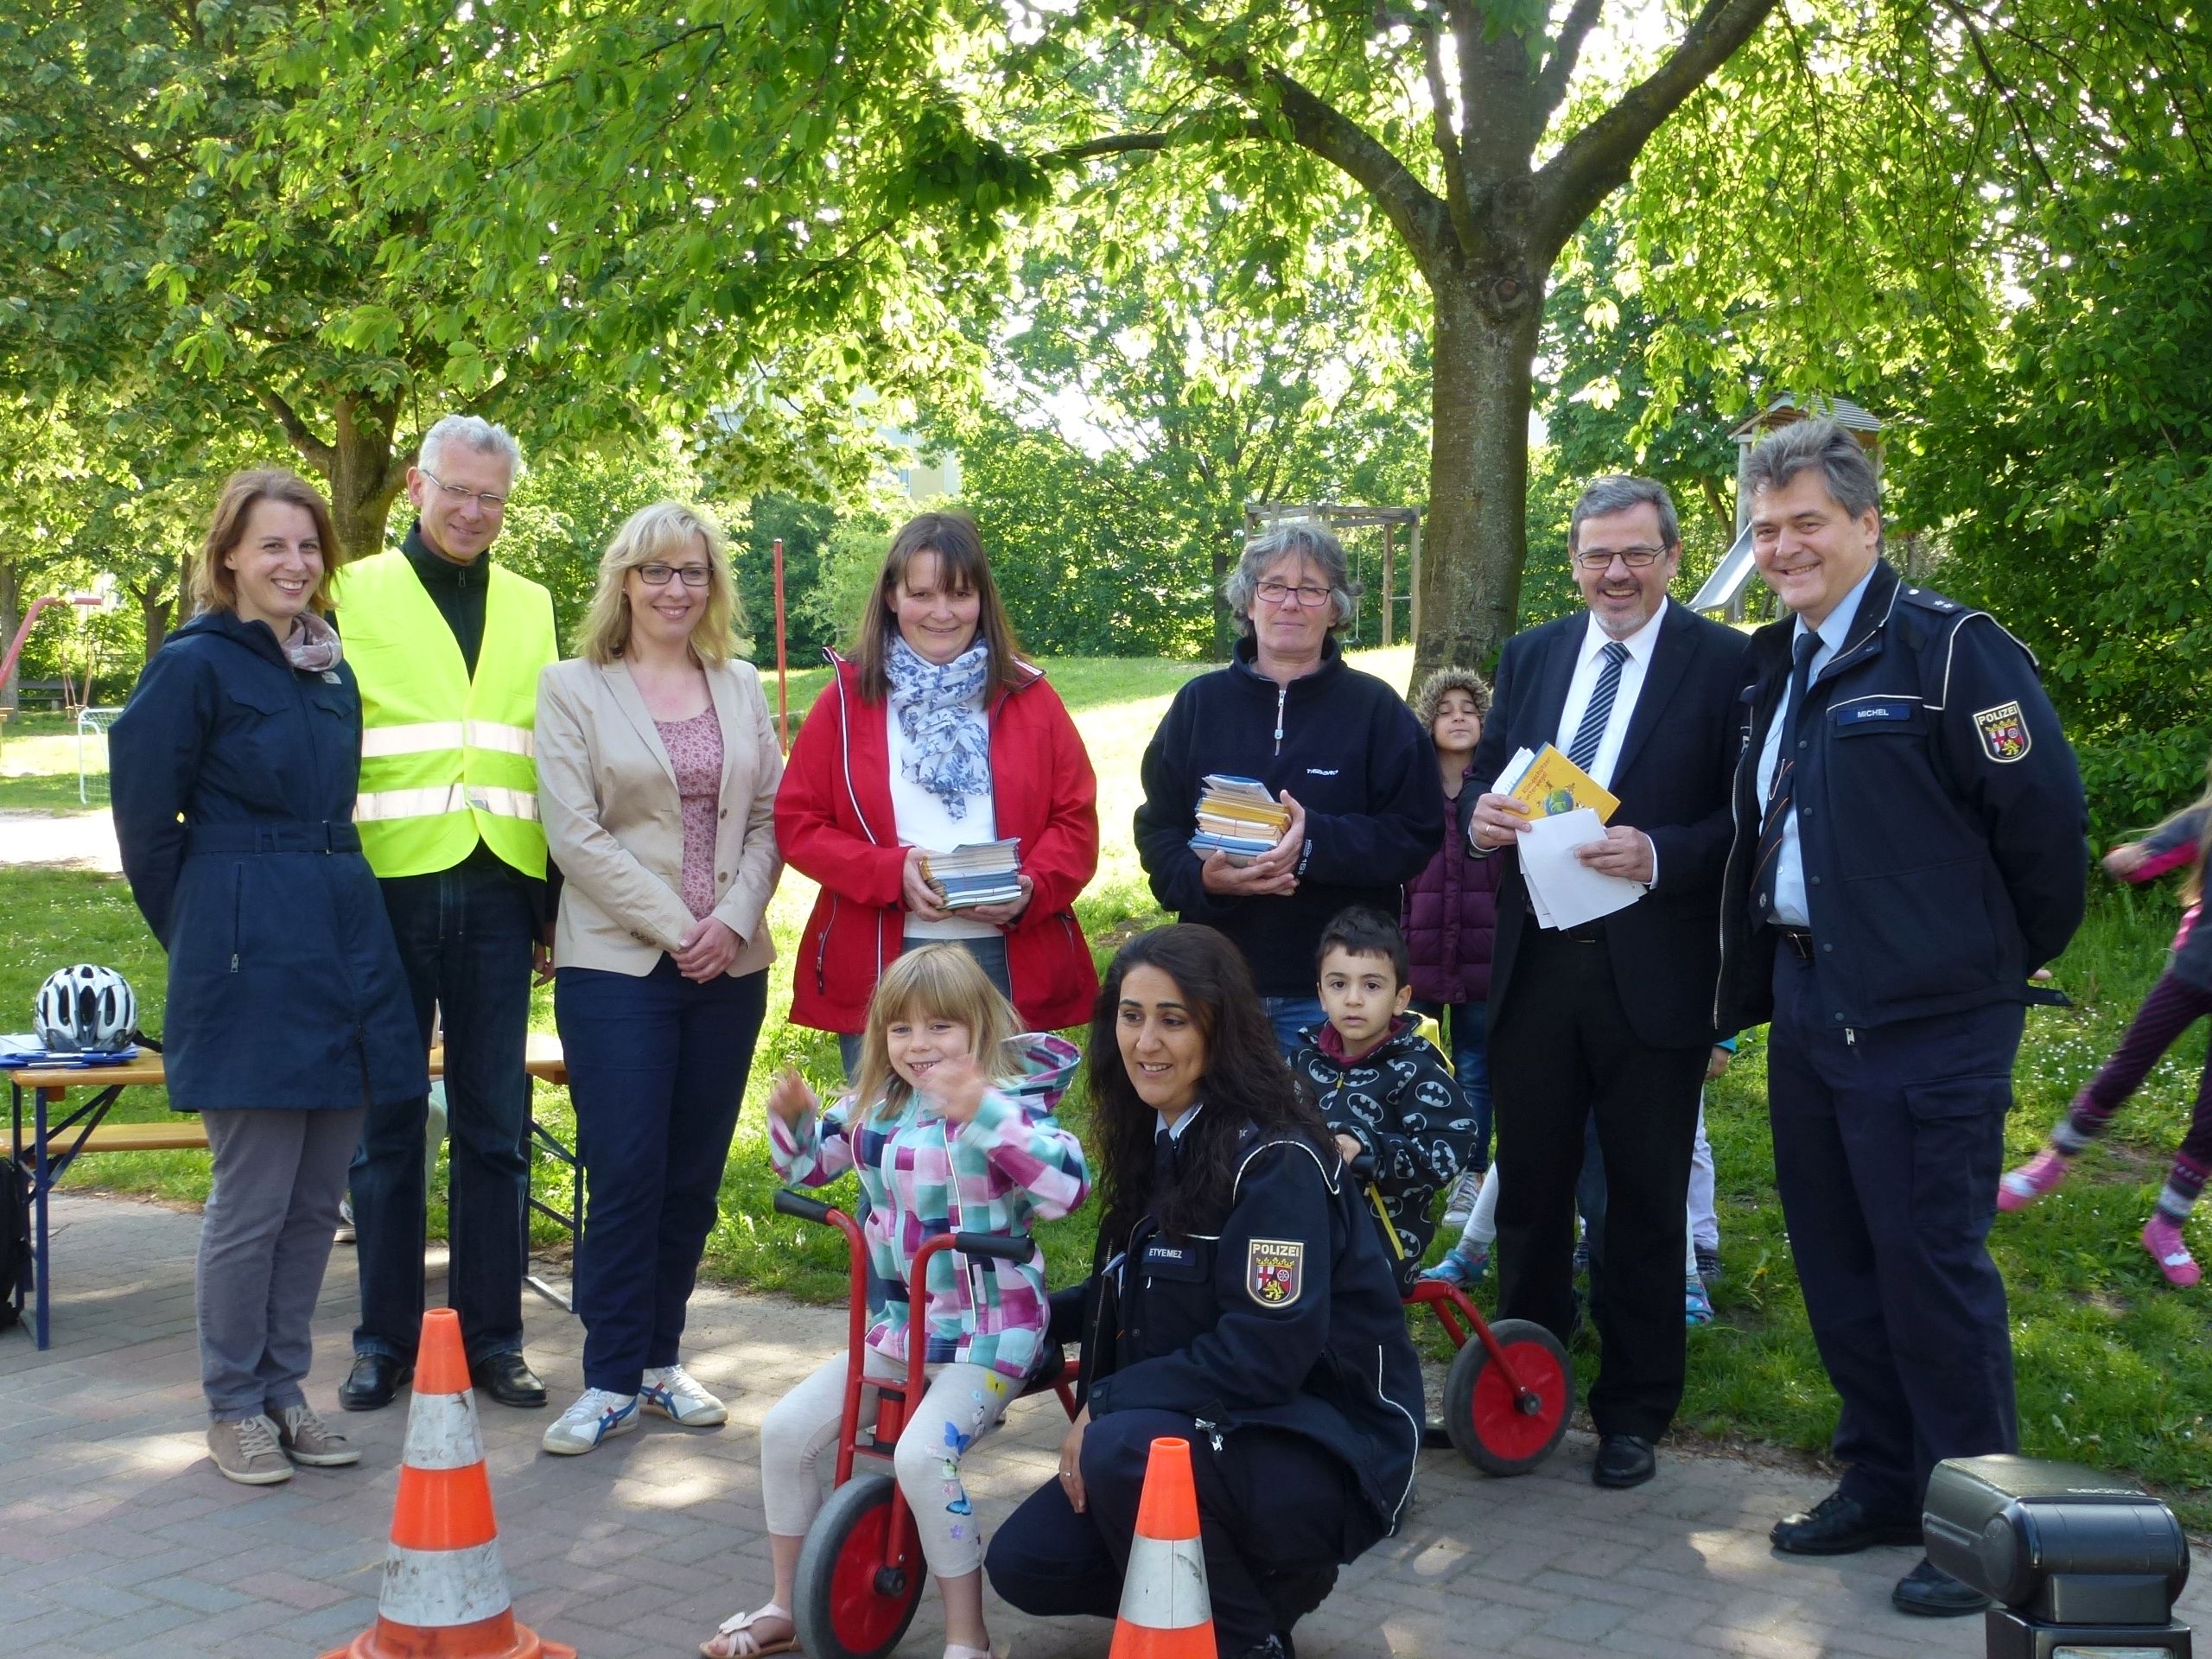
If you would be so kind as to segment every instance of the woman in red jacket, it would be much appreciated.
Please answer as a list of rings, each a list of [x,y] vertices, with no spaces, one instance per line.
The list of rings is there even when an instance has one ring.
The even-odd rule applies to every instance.
[[[1098,861],[1095,774],[1076,727],[1040,670],[1021,660],[973,521],[957,513],[923,513],[895,535],[848,658],[828,652],[834,672],[796,739],[775,805],[777,839],[786,862],[821,885],[795,963],[792,1022],[839,1033],[849,1071],[882,967],[910,945],[951,941],[968,948],[1033,1031],[1084,1024],[1098,986],[1094,963],[1071,907]],[[1009,837],[1019,841],[1020,896],[1003,904],[952,911],[923,870],[926,855]]]

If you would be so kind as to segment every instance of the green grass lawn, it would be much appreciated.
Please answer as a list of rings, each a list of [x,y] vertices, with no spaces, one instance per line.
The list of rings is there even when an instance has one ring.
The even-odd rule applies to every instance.
[[[87,735],[83,745],[86,773],[84,802],[79,802],[78,744],[73,721],[61,715],[32,714],[0,725],[0,810],[23,809],[67,810],[105,805],[109,803],[106,743],[103,735]]]
[[[2192,1529],[2212,1530],[2212,1347],[2206,1343],[2207,1294],[2172,1291],[2134,1239],[2186,1122],[2206,1045],[2202,1030],[2183,1041],[2063,1192],[2023,1214],[1999,1217],[1992,1243],[2012,1294],[2023,1440],[2031,1454],[2081,1459],[2139,1475],[2171,1497]],[[1714,1440],[1824,1451],[1835,1406],[1809,1335],[1776,1198],[1764,1112],[1764,1051],[1757,1035],[1708,1098],[1708,1123],[1719,1164],[1724,1265],[1716,1325],[1693,1332],[1682,1432]],[[773,1213],[760,1103],[774,1065],[795,1064],[824,1088],[838,1076],[834,1040],[786,1024],[791,954],[815,888],[788,874],[769,914],[781,956],[772,975],[770,1007],[705,1268],[719,1281],[830,1300],[844,1294],[843,1255],[830,1234]],[[2010,1153],[2024,1159],[2109,1049],[2156,975],[2174,917],[2171,898],[2113,891],[2100,879],[2095,908],[2058,970],[2077,1008],[2032,1011],[2016,1078],[2020,1107],[2011,1125]],[[1095,942],[1159,920],[1137,865],[1129,831],[1141,751],[1190,666],[1095,659],[1054,663],[1052,676],[1075,712],[1101,780],[1102,866],[1077,909]],[[159,1030],[163,964],[118,878],[41,868],[0,868],[0,1025],[24,1023],[35,986],[54,967],[80,959],[113,963],[138,988],[149,1029]],[[206,1197],[204,1154],[105,1155],[73,1172],[73,1184],[190,1201]],[[1096,1218],[1089,1211],[1042,1230],[1056,1282],[1086,1271]],[[572,1122],[563,1091],[539,1090],[539,1115],[564,1136]],[[1363,653],[1361,664],[1402,684],[1410,653]],[[148,1119],[164,1109],[159,1095],[139,1090],[118,1108],[118,1118]],[[792,678],[793,723],[823,682],[816,670]],[[539,993],[533,1022],[551,1030],[550,994]],[[1079,1085],[1065,1116],[1079,1133],[1085,1126]],[[2212,1226],[2193,1228],[2198,1255],[2212,1256]],[[1585,1336],[1577,1360],[1594,1367],[1595,1345]]]

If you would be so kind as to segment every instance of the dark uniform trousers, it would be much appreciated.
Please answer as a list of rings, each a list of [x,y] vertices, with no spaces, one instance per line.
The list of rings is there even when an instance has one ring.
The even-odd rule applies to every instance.
[[[1152,1440],[1164,1435],[1188,1440],[1218,1653],[1236,1659],[1265,1642],[1276,1627],[1276,1616],[1250,1567],[1257,1560],[1287,1570],[1332,1567],[1344,1557],[1343,1517],[1361,1504],[1341,1460],[1323,1446],[1296,1433],[1253,1427],[1226,1434],[1218,1452],[1189,1415],[1145,1409],[1113,1413],[1088,1424],[1080,1458],[1087,1510],[1075,1513],[1059,1482],[1039,1489],[1016,1510],[991,1541],[987,1564],[990,1585],[1009,1605],[1036,1617],[1115,1616],[1119,1607]]]
[[[1594,1122],[1606,1177],[1605,1251],[1592,1265],[1592,1315],[1602,1341],[1599,1373],[1587,1396],[1598,1431],[1657,1439],[1666,1432],[1681,1398],[1686,1354],[1682,1297],[1687,1194],[1700,1092],[1711,1046],[1656,1049],[1636,1039],[1620,1001],[1609,945],[1602,937],[1587,942],[1531,925],[1522,933],[1504,1007],[1495,1011],[1489,1041],[1502,1186],[1497,1210],[1500,1317],[1532,1319],[1568,1341],[1575,1318],[1572,1256],[1576,1186],[1584,1165],[1586,1126]]]
[[[1777,951],[1768,1084],[1778,1189],[1812,1330],[1841,1402],[1833,1452],[1845,1468],[1840,1491],[1879,1515],[1917,1517],[1932,1466],[1942,1459],[2013,1452],[2018,1444],[2005,1287],[1986,1248],[2002,1164],[2004,1124],[2025,1011],[2017,1001],[1847,1031],[1823,1007],[1813,963],[1787,945]]]

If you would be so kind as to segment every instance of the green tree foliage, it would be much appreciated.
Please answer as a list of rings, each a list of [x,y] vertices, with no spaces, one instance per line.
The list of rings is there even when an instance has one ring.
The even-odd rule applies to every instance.
[[[2079,754],[2100,828],[2116,834],[2152,821],[2201,791],[2212,741],[2212,173],[2148,178],[2117,175],[2101,188],[2048,202],[2024,229],[2037,252],[2014,276],[2024,293],[1985,362],[1938,386],[1907,467],[1941,527],[1940,580],[1949,591],[1986,604],[2033,648]]]
[[[755,644],[753,658],[765,668],[773,667],[775,653],[773,544],[779,538],[784,544],[787,661],[796,669],[816,666],[823,646],[842,645],[851,627],[852,613],[820,603],[832,528],[838,519],[831,507],[769,492],[753,498],[747,529],[732,544],[740,594]],[[874,558],[880,563],[883,546],[878,541]]]
[[[1425,498],[1426,339],[1376,298],[1397,274],[1389,251],[1347,210],[1263,267],[1223,270],[1207,254],[1235,233],[1233,201],[1159,202],[1157,219],[1124,219],[1122,231],[1152,255],[1107,276],[1071,217],[1055,221],[1050,245],[1027,262],[1007,327],[992,342],[993,381],[984,404],[949,407],[934,423],[962,452],[963,505],[976,516],[1026,641],[1040,651],[1090,654],[1224,655],[1236,632],[1217,601],[1220,585],[1243,539],[1248,503],[1419,505]],[[1368,637],[1376,629],[1379,582],[1363,620]],[[1397,578],[1402,594],[1408,571],[1402,530]]]

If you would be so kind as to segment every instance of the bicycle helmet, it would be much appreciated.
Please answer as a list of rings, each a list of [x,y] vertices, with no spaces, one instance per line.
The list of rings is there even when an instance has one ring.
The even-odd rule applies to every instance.
[[[129,1046],[136,1026],[136,996],[127,981],[112,969],[90,964],[79,964],[53,973],[41,986],[35,1006],[35,1029],[41,1041],[51,1051],[60,1052],[109,1052]]]

